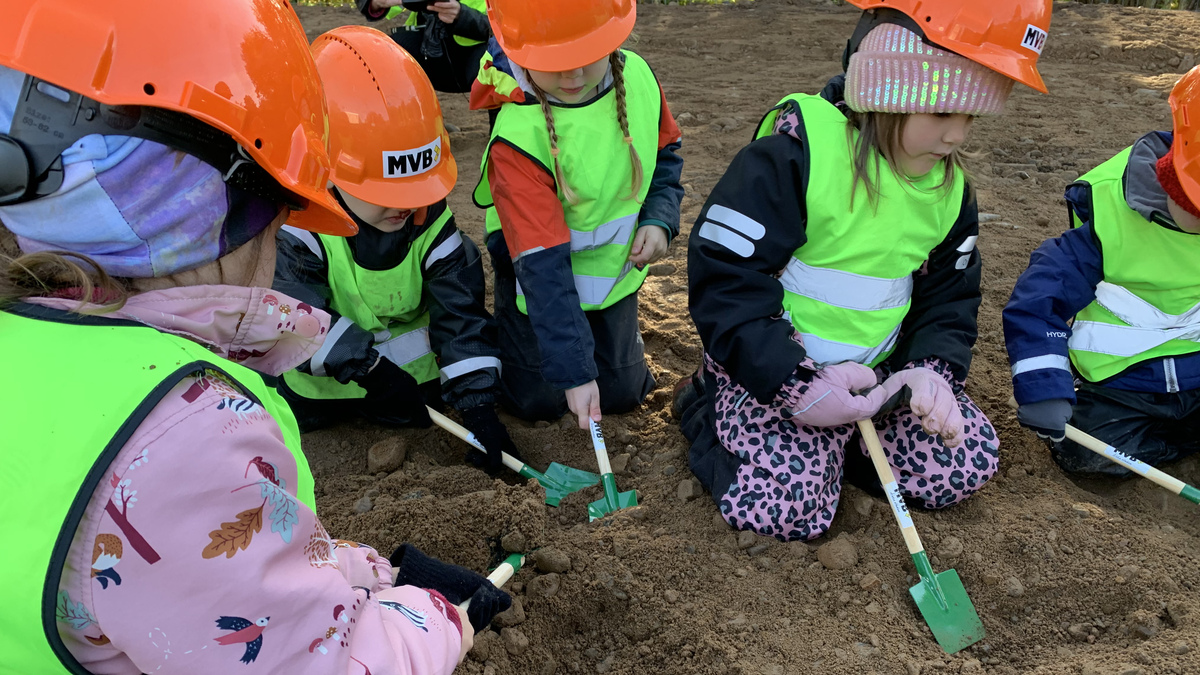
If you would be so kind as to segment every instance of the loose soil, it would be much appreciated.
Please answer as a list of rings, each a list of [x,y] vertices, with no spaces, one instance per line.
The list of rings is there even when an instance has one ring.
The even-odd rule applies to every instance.
[[[524,613],[502,617],[503,632],[482,634],[461,672],[494,675],[517,673],[938,673],[945,672],[1130,674],[1200,672],[1200,581],[1195,573],[1200,525],[1195,507],[1142,480],[1074,482],[1055,467],[1043,446],[1019,427],[1005,404],[1011,391],[999,314],[1033,247],[1067,227],[1063,186],[1150,130],[1171,128],[1166,92],[1197,59],[1200,18],[1190,13],[1058,3],[1042,65],[1051,97],[1018,86],[1004,117],[977,121],[969,144],[981,212],[996,214],[980,227],[985,281],[978,344],[968,388],[1002,434],[1001,472],[980,494],[948,512],[913,514],[936,569],[957,569],[989,632],[985,641],[953,657],[940,652],[906,592],[915,575],[887,505],[849,486],[830,534],[816,542],[787,544],[733,531],[721,521],[714,504],[690,482],[685,443],[669,413],[670,387],[697,367],[701,347],[686,310],[686,236],[708,193],[767,108],[788,92],[816,92],[839,68],[840,51],[856,20],[856,10],[805,0],[762,0],[729,6],[640,5],[633,47],[653,65],[684,132],[683,234],[642,290],[642,329],[659,387],[640,411],[603,421],[622,490],[637,488],[642,506],[589,525],[585,505],[600,495],[596,487],[573,496],[556,509],[543,506],[536,484],[494,480],[462,464],[464,444],[442,431],[392,431],[355,422],[303,439],[317,477],[319,507],[329,532],[388,551],[406,541],[444,559],[480,570],[497,561],[502,548],[552,548],[570,560],[543,564],[555,576],[524,568],[511,585]],[[451,136],[461,175],[450,200],[462,230],[482,243],[483,216],[469,201],[487,135],[487,115],[468,111],[466,95],[443,95],[446,118],[463,129]],[[587,434],[566,421],[533,425],[506,418],[517,443],[534,467],[557,461],[583,468],[596,467]],[[398,435],[407,445],[407,459],[392,473],[367,474],[367,451],[373,444]],[[343,23],[362,23],[352,9],[298,8],[311,37]],[[1200,482],[1200,462],[1190,458],[1167,468],[1187,482]],[[821,556],[841,569],[827,569],[818,559],[816,548],[839,537],[852,548]]]

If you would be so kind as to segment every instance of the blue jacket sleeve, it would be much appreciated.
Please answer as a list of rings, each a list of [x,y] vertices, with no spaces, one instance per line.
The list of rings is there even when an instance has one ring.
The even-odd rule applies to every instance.
[[[589,383],[599,375],[594,358],[595,344],[590,325],[582,308],[572,273],[569,244],[562,244],[522,255],[513,263],[516,278],[524,294],[530,322],[536,336],[541,360],[541,372],[546,381],[556,388],[567,389]]]
[[[1003,314],[1005,340],[1013,375],[1014,394],[1019,405],[1059,398],[1075,402],[1074,380],[1068,356],[1069,320],[1094,300],[1096,286],[1103,278],[1102,252],[1089,218],[1057,238],[1045,241],[1032,253],[1029,266],[1019,278]],[[1083,209],[1072,208],[1073,217],[1078,219]]]
[[[679,233],[680,221],[680,206],[684,193],[681,183],[683,160],[679,153],[682,141],[675,141],[658,150],[655,167],[648,192],[639,215],[639,225],[655,224],[668,230],[668,241],[672,241]]]

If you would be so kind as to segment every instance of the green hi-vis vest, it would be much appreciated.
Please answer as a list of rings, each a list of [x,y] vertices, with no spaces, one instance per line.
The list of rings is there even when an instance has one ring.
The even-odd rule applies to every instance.
[[[778,111],[791,101],[799,106],[809,157],[806,234],[807,242],[795,251],[779,279],[784,288],[783,309],[803,339],[807,354],[820,365],[852,360],[873,367],[888,357],[895,348],[901,325],[911,305],[912,277],[936,246],[943,242],[959,216],[966,182],[959,172],[948,191],[939,187],[946,169],[944,162],[910,185],[897,176],[882,159],[878,180],[879,194],[877,209],[870,206],[866,189],[860,185],[852,197],[853,145],[858,131],[847,137],[847,119],[837,108],[819,96],[796,94],[786,97],[759,127],[757,138],[771,134]],[[738,230],[763,226],[733,211],[715,205],[708,211],[708,220]],[[964,267],[968,258],[962,255],[960,262]]]
[[[6,467],[0,478],[2,531],[11,543],[19,542],[22,555],[5,558],[0,587],[0,659],[7,673],[88,673],[71,655],[59,637],[56,616],[60,578],[77,527],[97,485],[108,476],[109,465],[157,403],[182,380],[206,370],[219,372],[272,415],[295,459],[298,471],[297,498],[315,511],[312,474],[300,449],[299,432],[289,406],[254,371],[216,356],[195,342],[129,322],[67,314],[20,304],[14,310],[0,313],[0,353],[5,354],[5,386],[0,394],[0,418],[5,434]],[[75,600],[63,598],[69,608]]]
[[[344,399],[363,398],[367,392],[354,382],[342,384],[325,373],[324,360],[346,329],[355,324],[375,334],[374,349],[413,376],[419,384],[439,378],[438,364],[429,342],[429,312],[422,299],[424,285],[422,263],[427,267],[462,246],[461,234],[457,231],[434,250],[430,250],[437,236],[451,216],[451,209],[447,208],[413,243],[404,261],[393,269],[378,271],[367,270],[356,264],[346,238],[329,235],[317,235],[288,226],[287,231],[301,240],[319,257],[326,260],[332,299],[329,307],[341,316],[331,328],[323,346],[310,360],[311,375],[295,370],[285,373],[284,380],[294,393],[310,399]]]
[[[460,4],[478,11],[487,16],[486,0],[460,0]],[[407,28],[412,29],[418,25],[419,18],[417,12],[410,11],[403,25]],[[475,45],[482,44],[483,41],[465,38],[456,35],[453,40],[460,45],[467,47]],[[392,19],[407,10],[398,5],[391,8],[385,16],[384,19]]]
[[[1200,352],[1200,280],[1200,237],[1171,229],[1149,221],[1128,206],[1124,196],[1124,177],[1131,149],[1127,149],[1080,178],[1091,186],[1093,228],[1103,251],[1103,281],[1096,287],[1096,299],[1076,315],[1068,345],[1070,358],[1083,379],[1100,383],[1143,361]]]
[[[628,259],[638,226],[638,215],[649,188],[656,162],[661,103],[658,84],[646,61],[631,52],[623,51],[627,117],[630,133],[643,167],[643,182],[635,200],[628,197],[632,180],[631,158],[618,122],[615,87],[611,87],[585,106],[551,103],[560,153],[558,159],[568,183],[579,199],[573,206],[558,191],[571,237],[570,246],[572,272],[583,310],[604,309],[638,290],[648,271],[636,269]],[[505,142],[540,164],[553,177],[554,173],[549,135],[543,113],[535,98],[525,104],[507,103],[499,111],[488,149],[481,160],[481,178],[474,192],[475,204],[486,210],[486,230],[489,235],[503,228],[493,203],[488,172],[489,149],[497,142]],[[517,285],[519,311],[527,313],[524,291]]]

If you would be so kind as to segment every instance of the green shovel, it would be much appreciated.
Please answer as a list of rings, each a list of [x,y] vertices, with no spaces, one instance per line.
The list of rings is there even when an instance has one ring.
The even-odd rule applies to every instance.
[[[545,504],[557,507],[562,499],[571,494],[597,484],[601,479],[596,474],[556,463],[551,463],[545,473],[539,472],[528,465],[506,453],[502,453],[502,461],[505,466],[523,477],[535,479],[545,492]],[[427,406],[430,417],[436,424],[484,453],[488,452],[471,432],[451,419]]]
[[[953,654],[983,639],[985,635],[985,629],[956,571],[952,569],[935,574],[929,561],[880,443],[876,430],[871,420],[859,420],[858,426],[894,514],[901,528],[904,539],[920,577],[920,582],[909,589],[915,603],[938,643],[946,653]]]
[[[588,504],[589,521],[594,521],[621,509],[637,506],[636,491],[618,492],[615,480],[608,457],[605,443],[598,423],[594,420],[589,420],[592,440],[601,474],[600,480],[604,490],[604,497]]]

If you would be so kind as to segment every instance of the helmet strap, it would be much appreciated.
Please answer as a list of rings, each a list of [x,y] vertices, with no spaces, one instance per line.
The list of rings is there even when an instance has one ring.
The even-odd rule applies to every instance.
[[[305,203],[283,187],[229,135],[187,114],[155,107],[134,105],[108,105],[26,74],[8,134],[0,133],[0,199],[0,206],[25,202],[54,193],[61,187],[63,179],[62,153],[81,138],[92,134],[128,136],[153,141],[196,157],[219,171],[227,185],[295,209],[302,208]]]

